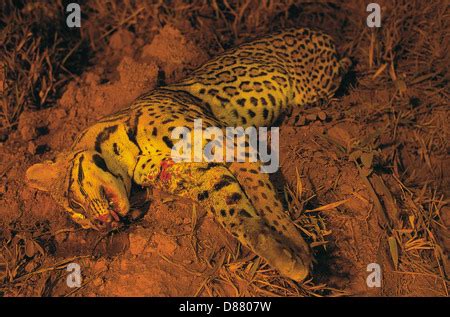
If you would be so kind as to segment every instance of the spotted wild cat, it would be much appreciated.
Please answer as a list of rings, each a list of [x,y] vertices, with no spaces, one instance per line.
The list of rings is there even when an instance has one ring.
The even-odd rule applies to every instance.
[[[155,187],[202,203],[225,229],[284,275],[300,282],[308,275],[312,260],[308,246],[286,213],[267,174],[260,173],[260,163],[173,162],[171,152],[174,143],[170,133],[177,127],[193,128],[194,119],[202,118],[204,127],[271,126],[282,114],[291,112],[292,108],[332,97],[349,65],[349,59],[340,59],[330,37],[322,33],[304,29],[292,29],[241,45],[214,58],[181,82],[151,91],[137,99],[131,106],[101,120],[83,131],[69,149],[57,155],[54,162],[49,161],[31,166],[26,173],[27,182],[32,187],[49,192],[70,214],[73,219],[85,228],[106,229],[116,228],[129,211],[129,197],[132,183],[147,187]]]

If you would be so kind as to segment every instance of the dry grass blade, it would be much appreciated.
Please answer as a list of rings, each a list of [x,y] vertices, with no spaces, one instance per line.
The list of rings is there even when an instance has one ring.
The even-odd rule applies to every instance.
[[[340,206],[348,202],[349,200],[350,199],[346,199],[342,200],[332,203],[318,207],[311,210],[305,210],[305,212],[314,212],[330,210],[335,209]]]

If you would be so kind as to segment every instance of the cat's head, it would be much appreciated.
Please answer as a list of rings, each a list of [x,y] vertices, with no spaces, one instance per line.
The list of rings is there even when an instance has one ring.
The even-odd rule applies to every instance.
[[[97,151],[80,151],[73,153],[62,153],[56,158],[55,162],[47,161],[33,165],[26,171],[26,181],[29,186],[47,192],[71,215],[72,219],[78,223],[84,228],[93,228],[99,230],[110,230],[118,227],[121,218],[129,212],[129,202],[128,198],[129,190],[121,176],[113,174],[109,169],[103,157]]]

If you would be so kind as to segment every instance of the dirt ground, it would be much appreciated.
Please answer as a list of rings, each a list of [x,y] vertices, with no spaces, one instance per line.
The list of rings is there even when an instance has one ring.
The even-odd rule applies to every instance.
[[[333,296],[348,295],[371,296],[448,296],[448,262],[450,213],[449,198],[450,191],[448,54],[449,12],[445,2],[406,1],[382,2],[383,22],[381,29],[371,30],[365,24],[365,1],[326,4],[284,3],[257,8],[253,1],[233,2],[228,9],[223,2],[213,2],[218,8],[192,7],[179,1],[170,8],[158,8],[157,18],[140,26],[138,16],[154,12],[145,6],[108,8],[124,13],[112,29],[86,37],[102,48],[76,55],[84,60],[82,71],[73,74],[54,94],[54,102],[38,106],[24,106],[15,119],[2,126],[0,173],[0,296]],[[176,81],[227,47],[286,26],[307,26],[326,31],[335,38],[341,52],[350,57],[354,63],[335,99],[327,107],[302,109],[304,121],[295,126],[284,123],[280,129],[281,170],[273,178],[291,216],[313,248],[316,262],[309,281],[299,284],[284,278],[230,236],[198,205],[154,191],[144,204],[138,193],[132,202],[146,214],[139,221],[108,235],[79,228],[47,194],[28,188],[24,182],[24,172],[31,164],[56,157],[56,153],[68,147],[80,131],[102,117],[129,105],[139,95],[158,86]],[[79,263],[82,274],[82,288],[69,288],[66,283],[68,263]],[[381,265],[382,287],[369,288],[366,282],[370,262]],[[101,7],[93,7],[86,15],[85,29],[93,28],[105,13]],[[9,77],[4,71],[2,96],[7,95]],[[187,13],[197,10],[196,24]],[[5,118],[9,104],[1,109]]]

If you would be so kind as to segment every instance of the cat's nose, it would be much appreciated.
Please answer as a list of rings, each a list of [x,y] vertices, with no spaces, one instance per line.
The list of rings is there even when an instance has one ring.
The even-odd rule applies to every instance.
[[[113,211],[109,211],[111,212],[105,213],[100,215],[95,218],[95,224],[98,229],[102,231],[107,231],[115,229],[119,227],[120,225],[120,219],[118,215]]]

